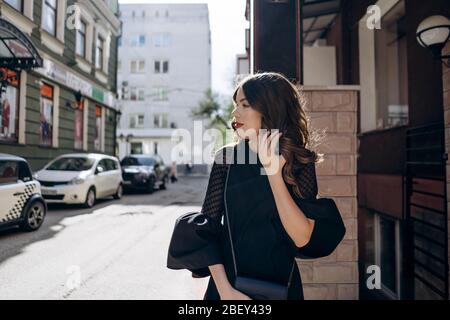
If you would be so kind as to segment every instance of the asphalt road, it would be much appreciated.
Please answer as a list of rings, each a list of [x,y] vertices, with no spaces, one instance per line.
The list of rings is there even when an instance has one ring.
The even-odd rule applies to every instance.
[[[186,299],[202,299],[207,283],[207,278],[194,279],[187,270],[174,271],[166,268],[167,250],[176,217],[192,210],[200,210],[207,184],[207,177],[181,177],[177,183],[168,185],[167,190],[159,190],[151,195],[143,194],[127,194],[120,200],[102,200],[92,209],[86,209],[76,206],[51,206],[43,226],[37,232],[23,233],[16,229],[0,231],[0,299],[153,299],[157,300]]]

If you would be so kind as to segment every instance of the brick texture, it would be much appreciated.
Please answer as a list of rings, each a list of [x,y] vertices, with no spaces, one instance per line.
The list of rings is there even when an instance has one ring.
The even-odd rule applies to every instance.
[[[302,277],[304,294],[306,300],[327,299],[353,300],[358,298],[358,270],[357,266],[358,256],[357,221],[357,164],[356,160],[357,148],[357,100],[358,95],[357,91],[334,90],[328,91],[324,90],[310,91],[303,89],[307,114],[310,119],[310,126],[313,131],[324,132],[325,134],[316,151],[324,154],[324,161],[316,165],[316,170],[320,197],[330,197],[334,199],[340,211],[346,227],[346,234],[344,239],[335,251],[327,257],[311,260],[297,260]]]

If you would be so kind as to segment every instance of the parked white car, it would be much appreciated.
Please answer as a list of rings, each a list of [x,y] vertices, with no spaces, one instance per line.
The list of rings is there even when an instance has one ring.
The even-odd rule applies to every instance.
[[[120,164],[117,158],[101,154],[66,154],[55,159],[35,174],[35,178],[40,182],[43,197],[49,203],[82,204],[89,208],[94,206],[97,199],[112,196],[116,199],[121,199],[123,192],[122,174]]]
[[[39,229],[43,223],[45,218],[47,208],[44,200],[41,195],[40,185],[39,182],[33,179],[29,166],[26,160],[16,156],[5,154],[0,154],[0,228],[5,228],[17,225],[24,231],[35,231]]]

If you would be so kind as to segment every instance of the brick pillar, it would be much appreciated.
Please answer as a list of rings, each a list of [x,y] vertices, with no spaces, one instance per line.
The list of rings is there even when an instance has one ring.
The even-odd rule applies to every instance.
[[[357,265],[358,257],[357,228],[357,176],[356,163],[357,141],[356,133],[357,129],[357,115],[358,91],[355,87],[338,86],[340,87],[314,89],[302,88],[308,102],[307,109],[308,115],[311,119],[311,126],[313,130],[326,130],[326,136],[317,150],[324,154],[324,162],[316,166],[319,190],[319,196],[333,198],[341,212],[346,228],[346,234],[344,239],[335,251],[328,257],[312,260],[298,260],[302,277],[305,299],[358,299],[358,269]]]
[[[450,69],[443,64],[443,101],[444,111],[445,133],[446,131],[445,137],[446,153],[450,155]],[[448,243],[450,243],[450,206],[450,164],[447,164],[446,168],[447,192],[447,199],[448,203],[447,208],[447,217],[448,221],[447,228]],[[443,51],[443,55],[450,55],[450,43],[449,41]],[[450,244],[448,247],[448,261],[450,261]],[[450,281],[449,283],[449,292],[450,290]],[[450,279],[450,273],[449,276]]]

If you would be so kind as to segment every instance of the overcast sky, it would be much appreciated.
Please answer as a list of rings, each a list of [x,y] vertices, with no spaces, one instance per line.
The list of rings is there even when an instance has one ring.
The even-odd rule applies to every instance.
[[[230,94],[233,89],[232,81],[235,73],[236,63],[236,54],[245,53],[245,28],[249,25],[245,18],[245,0],[205,0],[201,1],[193,0],[119,0],[121,4],[132,3],[207,3],[209,8],[210,22],[212,42],[212,87],[214,91],[223,94]]]

